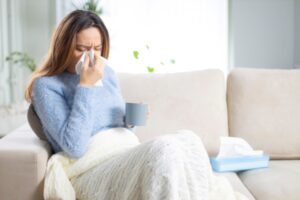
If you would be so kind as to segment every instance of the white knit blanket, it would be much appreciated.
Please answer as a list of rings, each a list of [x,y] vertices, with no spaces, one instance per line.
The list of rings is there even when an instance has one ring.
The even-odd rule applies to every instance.
[[[177,133],[158,137],[155,139],[141,144],[134,133],[125,128],[113,128],[101,132],[92,137],[88,150],[85,155],[78,159],[72,159],[62,152],[52,155],[48,162],[45,179],[44,192],[44,199],[49,200],[59,199],[66,200],[73,200],[77,199],[84,200],[157,200],[163,199],[176,200],[246,200],[246,197],[238,193],[234,192],[227,179],[219,177],[213,175],[207,154],[199,137],[189,130],[178,130]]]

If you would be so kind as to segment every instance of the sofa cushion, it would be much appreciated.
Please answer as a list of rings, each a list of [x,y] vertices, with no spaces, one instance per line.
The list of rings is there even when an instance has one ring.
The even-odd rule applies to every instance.
[[[299,121],[300,117],[300,70],[275,70],[253,69],[233,69],[228,78],[227,92],[229,127],[230,136],[242,137],[246,140],[256,149],[261,149],[270,154],[272,158],[285,159],[295,159],[300,158],[300,125]]]
[[[179,129],[189,129],[193,131],[201,137],[210,155],[215,155],[219,149],[219,136],[228,136],[227,115],[225,85],[224,74],[219,70],[202,70],[204,71],[183,72],[164,74],[139,74],[119,73],[118,75],[123,96],[126,102],[142,102],[148,104],[150,108],[150,113],[146,127],[137,127],[136,132],[141,141],[145,141],[162,134],[173,133]]]
[[[248,200],[255,200],[255,199],[249,191],[241,181],[237,174],[235,173],[229,172],[223,173],[225,172],[219,173],[215,172],[214,174],[218,176],[222,176],[226,178],[230,183],[235,192],[238,192],[248,197]]]
[[[281,200],[285,199],[290,200],[300,200],[300,160],[274,160],[270,162],[269,168],[265,168],[256,170],[252,170],[240,173],[238,174],[242,181],[257,200]]]

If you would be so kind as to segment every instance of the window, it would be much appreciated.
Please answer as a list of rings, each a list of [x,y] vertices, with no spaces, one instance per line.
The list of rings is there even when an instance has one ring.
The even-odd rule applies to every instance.
[[[101,16],[109,30],[111,38],[111,49],[109,61],[111,65],[116,71],[138,73],[147,72],[146,66],[154,67],[157,72],[167,72],[190,71],[211,68],[219,68],[226,72],[228,63],[227,61],[228,53],[227,31],[228,17],[227,18],[228,6],[226,0],[150,0],[101,0],[100,5],[104,11]],[[57,23],[69,12],[74,8],[71,2],[57,0]],[[133,53],[136,49],[140,53],[138,61],[134,58]],[[170,64],[170,59],[174,59],[175,64]],[[164,65],[160,65],[162,61]],[[150,47],[147,50],[146,46]]]

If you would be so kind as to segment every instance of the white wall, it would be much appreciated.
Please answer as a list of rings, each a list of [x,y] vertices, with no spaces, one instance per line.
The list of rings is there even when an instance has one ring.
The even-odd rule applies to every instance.
[[[300,23],[299,13],[300,9],[299,0],[231,0],[230,5],[230,66],[235,67],[273,68],[293,68],[296,63],[300,63],[300,56],[298,56],[300,51],[300,42],[298,38],[300,27],[295,25]]]

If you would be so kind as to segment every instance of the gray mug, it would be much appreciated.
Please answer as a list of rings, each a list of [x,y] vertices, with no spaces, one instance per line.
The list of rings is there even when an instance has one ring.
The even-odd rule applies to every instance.
[[[148,108],[147,104],[139,103],[131,103],[127,102],[126,104],[125,115],[125,120],[126,124],[136,126],[142,126],[146,125],[146,121],[147,117]]]

